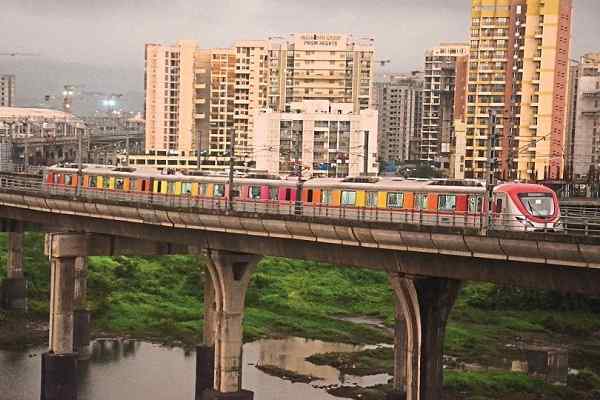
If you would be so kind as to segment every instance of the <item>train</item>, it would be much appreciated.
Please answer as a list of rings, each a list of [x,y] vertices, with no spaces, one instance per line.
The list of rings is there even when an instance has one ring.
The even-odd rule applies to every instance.
[[[484,182],[475,180],[423,179],[409,179],[393,177],[317,178],[303,180],[262,175],[235,176],[230,189],[228,176],[199,174],[168,174],[97,165],[84,165],[81,170],[71,164],[44,168],[42,190],[57,194],[66,194],[88,198],[101,198],[134,202],[146,205],[227,209],[265,214],[292,214],[309,217],[324,217],[396,223],[469,227],[504,230],[537,231],[561,231],[560,208],[556,193],[543,185],[518,183],[506,183],[495,186],[490,199]]]

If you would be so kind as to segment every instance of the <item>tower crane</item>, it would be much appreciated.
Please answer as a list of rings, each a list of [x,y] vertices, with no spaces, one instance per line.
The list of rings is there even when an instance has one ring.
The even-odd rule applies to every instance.
[[[86,91],[82,89],[86,86],[84,85],[72,84],[68,84],[63,87],[62,97],[63,101],[63,111],[67,112],[71,112],[73,98],[81,96],[86,97],[95,97],[100,99],[103,107],[113,112],[117,104],[117,99],[123,97],[123,94],[117,93],[109,93],[93,91]],[[51,99],[55,99],[59,96],[47,95],[45,97],[45,102],[48,103]]]
[[[23,56],[40,56],[40,54],[38,53],[17,52],[16,52],[0,52],[0,56],[8,56],[12,57]]]

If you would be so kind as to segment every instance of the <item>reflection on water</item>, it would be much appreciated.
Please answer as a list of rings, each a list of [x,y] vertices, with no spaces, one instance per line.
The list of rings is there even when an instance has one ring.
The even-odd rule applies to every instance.
[[[149,343],[127,340],[100,339],[93,342],[90,361],[80,361],[79,400],[125,399],[132,400],[165,399],[192,399],[195,385],[195,353],[178,348],[168,348]],[[257,369],[254,365],[272,365],[303,374],[317,376],[323,379],[312,383],[316,386],[340,384],[372,385],[386,382],[390,376],[382,375],[362,378],[342,375],[334,368],[314,365],[305,361],[306,357],[316,353],[358,351],[366,347],[315,341],[297,338],[278,340],[264,340],[244,345],[243,387],[255,392],[255,398],[262,400],[332,400],[337,399],[323,390],[304,383],[292,383],[269,375]],[[24,352],[14,352],[0,351],[0,399],[21,400],[38,400],[40,385],[40,358],[46,347],[40,347]]]
[[[244,346],[244,362],[260,365],[270,365],[319,379],[314,385],[350,385],[369,386],[386,383],[390,377],[384,374],[365,377],[359,377],[348,375],[343,375],[338,369],[328,366],[318,366],[304,360],[313,354],[336,352],[354,352],[363,350],[368,347],[337,343],[332,343],[300,338],[288,338],[284,340],[274,339],[268,339],[250,343]]]

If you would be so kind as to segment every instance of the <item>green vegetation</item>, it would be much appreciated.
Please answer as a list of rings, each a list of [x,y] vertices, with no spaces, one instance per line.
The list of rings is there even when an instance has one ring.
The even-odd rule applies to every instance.
[[[446,336],[445,351],[458,366],[465,363],[477,363],[490,367],[504,367],[516,353],[515,345],[521,341],[569,346],[569,365],[582,373],[570,377],[568,387],[559,389],[523,375],[505,372],[468,372],[446,371],[445,378],[449,399],[538,399],[585,399],[600,388],[600,300],[575,296],[562,296],[553,292],[502,288],[489,284],[467,284],[463,290],[452,313]],[[373,271],[343,268],[309,262],[266,257],[259,265],[248,292],[244,327],[245,340],[291,335],[324,340],[364,344],[391,343],[391,337],[380,329],[338,320],[343,316],[367,316],[380,319],[392,326],[394,317],[391,291],[385,274]],[[202,331],[202,290],[205,277],[201,260],[187,256],[171,257],[94,257],[89,260],[89,304],[96,334],[130,336],[171,342],[180,341],[190,344],[198,342]],[[29,233],[26,237],[26,276],[29,282],[30,322],[37,323],[38,340],[45,340],[38,327],[48,316],[48,260],[43,254],[43,236]],[[333,365],[347,373],[361,375],[392,371],[393,354],[390,348],[379,348],[358,353],[314,355],[310,362]],[[339,392],[361,398],[381,398],[386,387],[353,390],[345,388]],[[20,333],[18,317],[0,312],[0,329]],[[6,263],[6,237],[0,234],[0,263]],[[24,346],[31,341],[18,339]],[[0,346],[7,345],[8,335]],[[6,272],[0,267],[0,278]]]

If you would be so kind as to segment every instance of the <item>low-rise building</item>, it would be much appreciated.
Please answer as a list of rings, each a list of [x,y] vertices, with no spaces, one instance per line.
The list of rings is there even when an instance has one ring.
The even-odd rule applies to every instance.
[[[255,117],[256,132],[254,153],[256,160],[256,168],[277,175],[297,175],[300,167],[304,176],[318,176],[339,177],[369,175],[376,175],[378,171],[377,141],[378,135],[378,112],[372,109],[361,110],[357,113],[353,112],[353,103],[331,103],[326,100],[306,100],[291,104],[290,112],[277,112],[270,110],[264,110]]]

